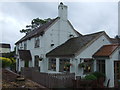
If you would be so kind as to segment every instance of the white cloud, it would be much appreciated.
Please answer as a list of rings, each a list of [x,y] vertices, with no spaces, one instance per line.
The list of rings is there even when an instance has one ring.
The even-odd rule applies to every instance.
[[[30,23],[31,20],[38,17],[43,18],[49,18],[47,17],[53,18],[57,16],[58,8],[58,4],[57,2],[51,3],[46,3],[36,2],[32,3],[28,2],[25,3],[21,2],[22,3],[16,2],[18,3],[14,2],[9,3],[8,2],[4,3],[0,3],[0,25],[2,26],[0,26],[2,34],[3,42],[9,43],[12,45],[12,49],[13,47],[15,42],[20,39],[23,35],[18,31],[20,30]],[[76,29],[83,34],[92,33],[97,31],[104,30],[112,37],[114,37],[118,32],[118,28],[117,8],[117,3],[108,3],[110,2],[102,3],[82,3],[74,2],[70,3],[66,2],[65,3],[68,7],[68,17],[71,22]]]

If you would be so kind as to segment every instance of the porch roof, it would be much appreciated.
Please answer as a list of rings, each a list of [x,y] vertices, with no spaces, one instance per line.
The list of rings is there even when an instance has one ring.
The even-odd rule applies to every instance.
[[[27,61],[33,60],[32,59],[31,55],[30,50],[18,50],[19,55],[20,59]]]
[[[109,45],[105,45],[100,48],[93,56],[94,58],[101,57],[108,57],[120,46],[117,44],[111,44]]]
[[[77,53],[81,50],[87,47],[88,44],[90,44],[90,42],[95,40],[96,38],[97,40],[97,36],[98,37],[104,33],[103,30],[102,32],[98,32],[93,34],[90,34],[86,35],[73,38],[70,39],[63,44],[57,47],[51,51],[46,54],[47,57],[72,57],[76,55],[76,53]]]

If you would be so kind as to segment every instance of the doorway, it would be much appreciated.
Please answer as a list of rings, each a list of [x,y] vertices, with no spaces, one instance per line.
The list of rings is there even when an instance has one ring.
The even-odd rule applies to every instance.
[[[114,82],[115,86],[118,86],[118,80],[120,80],[120,61],[114,61]]]

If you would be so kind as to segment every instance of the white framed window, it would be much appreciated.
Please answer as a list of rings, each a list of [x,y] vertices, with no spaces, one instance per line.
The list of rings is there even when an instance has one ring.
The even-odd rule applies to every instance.
[[[48,69],[51,70],[56,71],[56,59],[54,58],[49,58],[49,64]]]
[[[27,42],[24,42],[24,50],[27,50]]]
[[[59,59],[60,61],[59,70],[60,72],[67,71],[65,72],[70,72],[70,68],[71,64],[70,63],[70,59],[68,58],[61,58]]]
[[[40,47],[40,41],[39,37],[35,37],[35,46],[33,47],[37,48]]]

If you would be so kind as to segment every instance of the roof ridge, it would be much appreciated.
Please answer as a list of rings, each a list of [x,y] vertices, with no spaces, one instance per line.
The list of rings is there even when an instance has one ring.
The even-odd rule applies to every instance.
[[[37,28],[33,30],[29,33],[24,36],[18,41],[14,44],[17,44],[18,43],[26,40],[39,34],[45,31],[46,29],[47,28],[51,25],[57,20],[60,18],[58,17],[55,18],[49,22],[48,22]]]
[[[87,36],[96,34],[105,33],[105,31],[100,31],[98,32],[97,32],[89,34],[84,35],[82,36]]]

